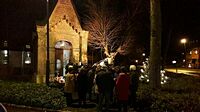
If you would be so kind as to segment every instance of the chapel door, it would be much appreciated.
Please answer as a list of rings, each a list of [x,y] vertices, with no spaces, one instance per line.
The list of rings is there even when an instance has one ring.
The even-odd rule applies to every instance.
[[[69,63],[71,56],[71,51],[72,47],[71,43],[70,43],[66,41],[59,41],[56,43],[55,50],[55,62],[56,60],[55,64],[56,62],[55,68],[56,72],[60,73],[59,74],[64,76],[66,71],[65,67],[67,67],[65,66]]]

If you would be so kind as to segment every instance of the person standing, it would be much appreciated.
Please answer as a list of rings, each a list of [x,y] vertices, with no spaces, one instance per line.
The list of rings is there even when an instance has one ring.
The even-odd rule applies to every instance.
[[[94,84],[94,80],[95,76],[96,66],[92,66],[92,67],[88,72],[88,98],[91,102],[92,98],[92,91]]]
[[[79,100],[79,104],[80,108],[83,104],[84,107],[86,104],[86,96],[88,88],[88,79],[87,72],[85,68],[81,68],[81,69],[77,77],[77,87]]]
[[[123,112],[127,112],[128,110],[128,102],[129,92],[130,88],[129,90],[130,82],[130,77],[128,73],[127,75],[127,70],[125,66],[123,66],[120,68],[120,72],[119,75],[116,80],[116,85],[115,89],[117,97],[119,108],[118,106],[120,112],[122,108],[123,110]]]
[[[64,92],[66,97],[68,107],[69,106],[71,106],[73,100],[72,96],[75,92],[75,83],[76,77],[74,71],[73,66],[70,66],[68,69],[69,72],[66,74],[66,79],[64,88]]]
[[[130,65],[130,69],[129,67],[131,80],[130,87],[130,99],[129,97],[130,102],[130,106],[135,108],[136,104],[136,92],[138,88],[139,78],[139,72],[136,66],[134,65]]]
[[[106,66],[102,66],[100,71],[97,74],[96,79],[96,83],[98,87],[99,97],[98,106],[97,111],[99,112],[103,112],[108,111],[108,108],[110,104],[110,100],[111,94],[113,90],[114,85],[114,81],[112,75],[112,73],[108,71],[107,67]],[[103,105],[105,105],[105,109],[103,109]]]

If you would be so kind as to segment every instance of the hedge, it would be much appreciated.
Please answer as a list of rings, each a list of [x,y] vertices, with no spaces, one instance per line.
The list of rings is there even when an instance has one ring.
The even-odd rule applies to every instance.
[[[158,90],[151,90],[148,84],[142,83],[139,84],[139,87],[137,93],[137,104],[136,109],[137,111],[160,112],[198,112],[200,109],[200,79],[189,76],[185,76],[181,75],[182,76],[176,76],[172,78],[171,79],[167,84],[163,85],[162,84],[162,88]]]
[[[8,82],[0,81],[0,102],[5,103],[7,103],[21,105],[36,107],[51,109],[56,109],[54,110],[63,109],[65,106],[66,108],[66,101],[63,92],[60,91],[62,90],[55,88],[51,88],[47,86],[44,84],[29,83],[21,82]]]

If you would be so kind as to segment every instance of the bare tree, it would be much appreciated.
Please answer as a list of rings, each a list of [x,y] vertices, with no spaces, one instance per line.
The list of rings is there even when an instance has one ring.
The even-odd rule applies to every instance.
[[[114,58],[118,52],[122,52],[122,46],[126,44],[124,44],[125,37],[123,36],[118,36],[122,33],[123,29],[123,23],[122,25],[123,16],[120,16],[116,14],[114,14],[112,9],[109,5],[110,0],[100,0],[97,2],[93,0],[88,0],[86,7],[87,8],[89,13],[86,17],[86,19],[85,23],[86,29],[88,29],[90,33],[89,42],[89,46],[90,46],[94,49],[103,49],[105,55],[110,58]]]
[[[115,13],[115,9],[112,9],[110,5],[117,1],[107,0],[101,0],[97,1],[93,0],[87,0],[86,7],[88,13],[84,22],[86,27],[85,28],[89,30],[90,34],[89,41],[89,46],[90,46],[94,49],[103,49],[104,53],[107,57],[113,58],[115,57],[117,53],[119,53],[123,55],[129,54],[129,53],[135,44],[135,39],[136,35],[134,33],[137,29],[138,28],[133,25],[139,21],[134,21],[135,18],[138,13],[141,13],[141,1],[135,1],[133,4],[135,5],[134,9],[129,7],[129,10],[125,9],[124,11]]]

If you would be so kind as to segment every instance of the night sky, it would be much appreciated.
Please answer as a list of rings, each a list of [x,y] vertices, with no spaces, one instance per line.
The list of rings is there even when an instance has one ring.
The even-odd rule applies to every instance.
[[[9,47],[13,49],[23,46],[24,46],[31,43],[32,32],[35,30],[35,21],[37,18],[37,20],[42,18],[44,14],[44,12],[40,10],[46,9],[41,7],[45,7],[45,3],[43,2],[39,2],[39,0],[1,0],[0,3],[0,41],[2,46],[3,40],[8,40],[8,43]],[[10,43],[11,43],[11,41],[15,43],[9,44]]]
[[[198,39],[199,41],[200,33],[200,0],[163,0],[162,5],[163,31],[163,35],[162,39],[163,43],[163,55],[166,55],[166,52],[168,57],[173,56],[177,56],[177,52],[179,54],[184,51],[184,47],[183,44],[180,44],[180,39],[185,36],[186,37],[187,37],[189,41],[197,40]]]
[[[180,38],[180,35],[188,35],[190,40],[199,39],[200,35],[200,0],[161,0],[162,2],[161,6],[162,6],[162,22],[163,29],[162,27],[163,33],[162,32],[163,49],[163,54],[167,53],[167,55],[174,54],[180,50],[181,49],[181,45],[176,45],[181,43],[179,42]],[[44,19],[46,12],[45,1],[47,0],[0,0],[0,41],[2,44],[3,40],[15,41],[14,47],[21,43],[26,43],[29,39],[26,38],[31,38],[32,31],[36,30],[35,29],[35,21]],[[149,36],[149,32],[144,32],[145,35]],[[126,7],[126,3],[123,3],[123,7],[121,8]],[[79,0],[75,0],[79,2],[81,1]],[[143,39],[145,40],[143,41],[147,40],[149,39]],[[148,41],[144,43],[149,43]]]

